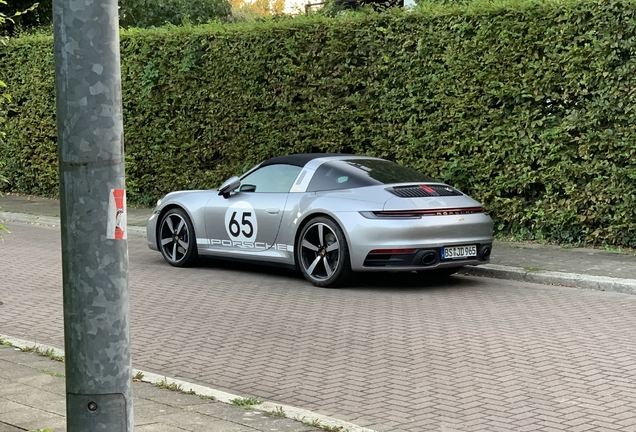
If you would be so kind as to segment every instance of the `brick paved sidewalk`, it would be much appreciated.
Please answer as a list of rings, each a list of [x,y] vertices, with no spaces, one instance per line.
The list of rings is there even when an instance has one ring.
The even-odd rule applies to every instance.
[[[277,416],[268,416],[261,411],[247,410],[231,405],[188,394],[157,387],[149,383],[135,382],[133,386],[133,403],[135,432],[212,432],[216,431],[229,432],[305,432],[321,430],[291,419]],[[19,349],[10,346],[0,345],[0,432],[17,432],[41,429],[49,429],[55,432],[64,432],[66,427],[64,364],[33,352],[23,352]]]

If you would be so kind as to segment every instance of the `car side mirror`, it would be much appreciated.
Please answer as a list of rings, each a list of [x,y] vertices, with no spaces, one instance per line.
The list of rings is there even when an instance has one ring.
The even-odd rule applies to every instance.
[[[240,186],[239,191],[242,192],[255,192],[256,190],[256,186],[254,185],[248,184],[244,184]]]
[[[224,198],[228,198],[231,192],[239,188],[240,186],[240,178],[235,176],[225,181],[218,190],[218,195],[222,195]]]

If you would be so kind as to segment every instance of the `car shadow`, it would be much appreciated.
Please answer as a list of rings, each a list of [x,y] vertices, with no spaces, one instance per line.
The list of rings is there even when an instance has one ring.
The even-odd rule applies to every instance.
[[[304,281],[306,281],[300,272],[289,268],[273,265],[269,265],[250,261],[248,266],[245,261],[238,261],[221,259],[209,257],[200,257],[196,266],[201,268],[220,269],[232,271],[238,271],[242,273],[263,274],[285,277],[289,277]]]
[[[406,290],[459,289],[474,286],[475,281],[466,277],[456,276],[436,277],[430,272],[409,273],[393,272],[376,272],[372,273],[354,273],[346,286],[337,289],[368,290],[382,290],[386,289],[397,290]],[[267,275],[288,278],[310,286],[312,285],[298,271],[282,267],[251,263],[247,267],[244,262],[214,259],[205,257],[199,260],[197,267],[241,272],[242,274]]]
[[[420,291],[424,290],[428,291],[440,289],[443,290],[468,288],[475,285],[475,281],[467,278],[455,275],[440,277],[435,277],[431,272],[421,272],[401,273],[383,272],[381,273],[364,273],[356,274],[349,287],[353,289],[380,290],[388,289],[406,291]]]

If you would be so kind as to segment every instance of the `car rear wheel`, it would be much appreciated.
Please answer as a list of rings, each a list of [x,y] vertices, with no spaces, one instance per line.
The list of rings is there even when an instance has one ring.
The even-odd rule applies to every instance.
[[[351,273],[349,250],[343,231],[332,219],[325,217],[316,217],[304,226],[298,241],[296,249],[297,253],[297,262],[305,278],[314,285],[319,287],[332,288],[344,285],[349,278]]]
[[[178,267],[185,267],[194,264],[198,257],[196,241],[193,225],[188,216],[182,209],[175,208],[170,210],[162,217],[158,234],[158,240],[159,248],[165,260],[172,265]]]

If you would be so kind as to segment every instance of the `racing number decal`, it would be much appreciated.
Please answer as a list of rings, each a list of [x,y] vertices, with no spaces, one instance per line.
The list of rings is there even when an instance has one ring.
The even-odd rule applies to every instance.
[[[256,214],[252,206],[247,201],[241,201],[234,204],[227,209],[225,217],[225,227],[231,241],[232,240],[247,242],[252,242],[256,241],[258,226]]]
[[[234,237],[238,237],[242,233],[246,238],[251,238],[254,232],[253,226],[249,219],[253,214],[250,212],[243,212],[241,220],[242,220],[241,224],[245,227],[245,226],[249,227],[249,232],[242,230],[236,218],[237,212],[235,211],[232,215],[230,219],[229,226],[230,235]]]

